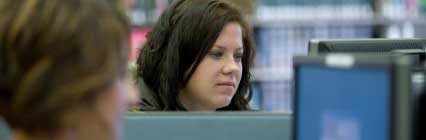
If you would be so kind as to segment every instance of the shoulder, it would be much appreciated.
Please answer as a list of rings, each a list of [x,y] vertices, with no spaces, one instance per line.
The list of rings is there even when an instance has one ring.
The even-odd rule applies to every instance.
[[[139,91],[141,96],[141,100],[140,107],[141,111],[157,111],[161,110],[161,108],[157,99],[158,99],[156,94],[146,85],[142,78],[139,78],[137,83],[138,85]]]

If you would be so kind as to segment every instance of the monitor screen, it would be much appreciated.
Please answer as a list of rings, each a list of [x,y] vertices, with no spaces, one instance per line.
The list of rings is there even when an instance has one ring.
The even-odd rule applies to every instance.
[[[365,68],[365,67],[346,69],[341,69],[322,66],[305,65],[301,65],[296,68],[295,78],[296,84],[295,112],[296,130],[295,136],[297,140],[390,140],[390,135],[391,125],[390,110],[392,86],[391,78],[391,71],[386,68]]]

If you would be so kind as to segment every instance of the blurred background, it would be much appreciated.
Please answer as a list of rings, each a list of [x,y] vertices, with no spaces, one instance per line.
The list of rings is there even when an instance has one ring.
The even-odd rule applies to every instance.
[[[276,112],[292,112],[292,58],[295,55],[306,55],[308,51],[308,41],[312,39],[361,38],[422,38],[426,37],[426,0],[229,0],[241,7],[252,25],[255,34],[256,50],[255,66],[252,68],[254,96],[251,103],[251,107],[256,110]],[[131,43],[130,49],[131,51],[130,59],[131,63],[135,61],[137,57],[137,52],[146,40],[146,35],[154,25],[161,13],[173,0],[126,0],[130,9],[128,13],[132,20]]]

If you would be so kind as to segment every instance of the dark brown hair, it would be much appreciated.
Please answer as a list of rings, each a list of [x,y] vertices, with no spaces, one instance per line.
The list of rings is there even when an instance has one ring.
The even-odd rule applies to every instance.
[[[128,35],[128,24],[123,10],[116,0],[0,0],[0,7],[0,113],[11,127],[20,129],[26,132],[31,133],[38,131],[47,132],[54,132],[62,128],[63,115],[67,112],[83,105],[89,105],[93,103],[99,92],[126,75],[127,53],[126,47]]]
[[[233,22],[237,22],[241,25],[243,32],[243,42],[244,52],[242,60],[242,74],[241,81],[236,93],[229,106],[219,109],[220,110],[247,110],[249,101],[252,94],[250,88],[250,74],[249,69],[254,53],[254,47],[252,31],[238,8],[227,2],[220,0],[177,0],[163,13],[158,22],[153,29],[148,35],[147,43],[140,52],[137,62],[138,66],[138,77],[142,78],[146,84],[154,93],[161,107],[159,110],[176,110],[183,109],[177,99],[178,93],[187,83],[202,59],[204,58],[217,39],[223,28],[228,23]],[[188,72],[188,76],[184,76],[185,72]]]

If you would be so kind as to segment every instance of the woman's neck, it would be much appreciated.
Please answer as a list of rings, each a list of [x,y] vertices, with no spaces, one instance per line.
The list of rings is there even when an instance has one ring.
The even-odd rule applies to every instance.
[[[178,93],[178,100],[177,102],[188,111],[192,111],[213,112],[217,110],[214,108],[204,106],[200,103],[197,102],[192,99],[188,98],[185,96],[183,96],[183,91],[180,91],[179,95]]]

